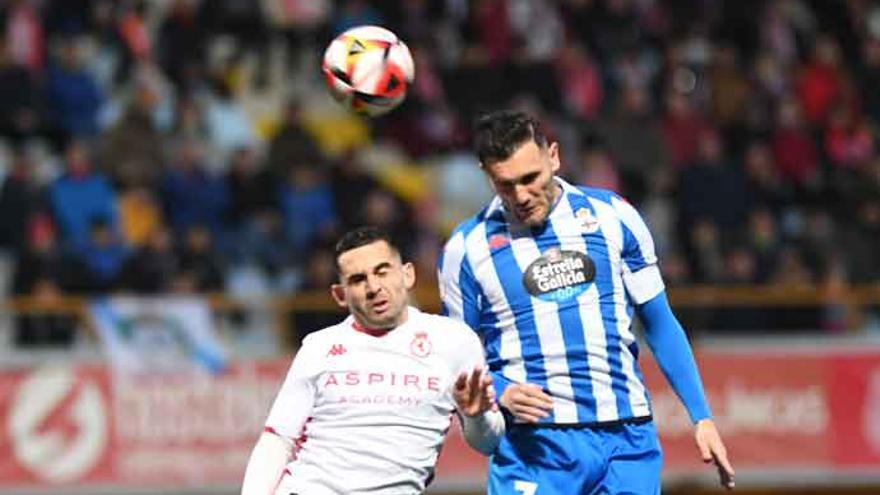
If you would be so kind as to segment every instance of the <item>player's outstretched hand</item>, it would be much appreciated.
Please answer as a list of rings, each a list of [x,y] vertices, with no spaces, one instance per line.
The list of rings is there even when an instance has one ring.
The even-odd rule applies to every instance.
[[[718,471],[721,485],[729,491],[735,487],[734,479],[735,472],[729,460],[726,448],[714,423],[711,419],[703,419],[696,424],[695,439],[698,448],[702,458],[705,463],[714,463]]]
[[[531,423],[536,423],[548,415],[553,406],[552,399],[539,386],[527,383],[525,384],[512,384],[507,387],[502,395],[500,402],[511,413],[519,420]]]
[[[491,376],[483,371],[479,366],[473,369],[471,373],[464,372],[460,373],[455,383],[453,390],[453,395],[458,409],[461,414],[472,417],[485,413],[495,406],[495,394]]]

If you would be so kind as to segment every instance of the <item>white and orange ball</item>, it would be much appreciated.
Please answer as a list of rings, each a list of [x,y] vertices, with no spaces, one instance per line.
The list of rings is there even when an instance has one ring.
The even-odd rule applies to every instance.
[[[388,112],[398,106],[405,99],[407,91],[414,78],[414,63],[408,47],[392,32],[382,27],[366,25],[352,28],[337,36],[328,46],[323,56],[322,69],[328,87],[333,97],[343,105],[356,113],[377,116]]]

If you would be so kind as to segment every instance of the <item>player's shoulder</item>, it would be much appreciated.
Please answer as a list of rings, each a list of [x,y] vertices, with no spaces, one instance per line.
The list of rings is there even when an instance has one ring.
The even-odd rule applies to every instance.
[[[312,332],[304,337],[301,343],[301,350],[319,348],[336,343],[347,333],[346,331],[350,325],[349,317],[341,322]]]
[[[460,320],[439,314],[419,311],[417,309],[416,318],[421,319],[420,323],[423,328],[431,334],[440,334],[445,339],[458,341],[459,339],[464,340],[468,339],[475,335],[472,329]]]

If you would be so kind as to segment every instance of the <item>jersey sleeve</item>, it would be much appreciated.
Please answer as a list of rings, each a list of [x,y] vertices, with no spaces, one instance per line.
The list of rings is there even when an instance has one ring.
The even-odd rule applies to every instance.
[[[627,292],[636,304],[639,305],[651,300],[665,289],[657,261],[653,238],[647,226],[641,216],[634,207],[624,200],[618,197],[612,197],[612,204],[621,222],[623,241],[621,256],[623,264],[623,279]]]
[[[310,416],[313,408],[316,390],[314,378],[317,374],[315,368],[315,361],[312,348],[304,343],[294,358],[284,382],[270,410],[265,427],[278,434],[289,439],[295,439],[299,437],[306,422]]]
[[[478,331],[480,322],[479,299],[479,289],[466,255],[465,236],[463,232],[459,231],[452,236],[444,248],[438,267],[438,280],[443,314],[465,322],[473,330]]]

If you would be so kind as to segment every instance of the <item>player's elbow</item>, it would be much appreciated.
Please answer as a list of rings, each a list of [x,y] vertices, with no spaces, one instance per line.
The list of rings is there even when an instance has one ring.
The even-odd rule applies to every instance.
[[[254,448],[247,466],[242,487],[241,495],[270,495],[274,493],[292,453],[292,444],[288,439],[272,432],[267,431],[262,433]]]
[[[474,417],[462,416],[462,428],[465,439],[470,447],[487,456],[491,455],[497,447],[506,430],[503,415],[497,411],[489,411],[484,414]]]

